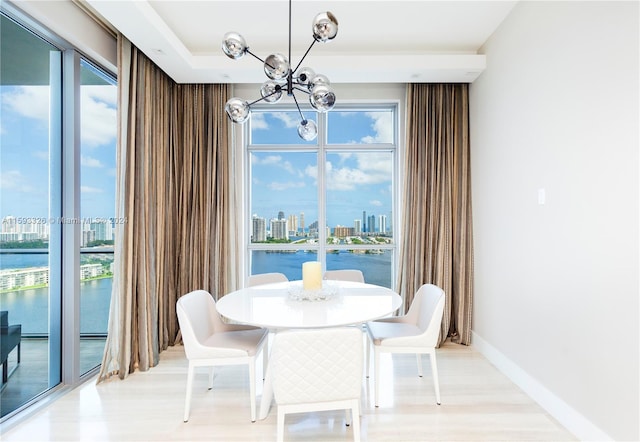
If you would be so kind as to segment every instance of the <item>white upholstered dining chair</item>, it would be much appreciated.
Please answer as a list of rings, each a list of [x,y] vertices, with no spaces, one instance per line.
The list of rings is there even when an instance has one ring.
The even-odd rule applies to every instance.
[[[275,335],[271,354],[270,367],[274,398],[277,405],[277,440],[282,441],[284,437],[285,414],[327,410],[347,409],[347,426],[351,421],[354,440],[360,440],[360,406],[362,386],[363,341],[361,332],[351,327],[293,330],[280,332]],[[311,435],[317,438],[318,434]]]
[[[216,310],[215,302],[211,294],[203,290],[196,290],[184,295],[177,300],[176,309],[186,355],[189,363],[188,369],[184,415],[184,421],[187,422],[189,418],[194,376],[197,367],[210,367],[209,378],[209,390],[213,387],[213,366],[246,364],[249,368],[250,402],[252,423],[256,420],[255,366],[257,354],[262,351],[268,334],[268,330],[256,327],[241,325],[234,325],[224,323]]]
[[[327,270],[324,274],[323,279],[328,280],[336,280],[357,282],[364,283],[365,281],[362,271],[355,269],[343,269],[341,270]]]
[[[247,286],[251,287],[259,285],[266,284],[281,282],[287,282],[288,278],[283,273],[273,272],[271,273],[264,273],[260,274],[250,275],[248,279]]]
[[[380,376],[380,353],[416,353],[419,377],[423,376],[421,354],[429,354],[437,405],[441,404],[436,359],[436,351],[444,309],[445,299],[445,292],[439,287],[432,284],[424,284],[418,289],[406,315],[397,317],[384,318],[366,323],[367,332],[374,351],[374,404],[378,407]],[[367,369],[368,373],[369,361],[369,353],[367,345]]]

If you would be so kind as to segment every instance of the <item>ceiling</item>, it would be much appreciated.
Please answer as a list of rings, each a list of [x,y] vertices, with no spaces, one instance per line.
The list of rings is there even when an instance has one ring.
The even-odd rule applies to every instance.
[[[339,23],[339,30],[336,38],[326,43],[316,43],[302,64],[328,76],[333,83],[418,82],[473,82],[485,68],[485,56],[477,53],[479,49],[510,12],[518,1],[451,0],[439,1],[292,0],[292,67],[296,66],[312,41],[311,23],[317,12],[332,11]],[[239,60],[231,60],[220,49],[225,32],[235,31],[243,35],[252,53],[263,59],[276,51],[288,56],[289,1],[285,0],[173,0],[82,0],[94,12],[121,32],[178,83],[261,83],[266,79],[261,62],[248,55]]]

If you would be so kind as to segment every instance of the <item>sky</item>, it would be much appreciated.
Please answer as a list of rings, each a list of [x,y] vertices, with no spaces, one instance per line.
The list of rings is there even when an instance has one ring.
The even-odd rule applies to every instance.
[[[49,217],[49,86],[0,86],[0,217],[11,215],[18,217]],[[81,217],[113,217],[115,210],[115,151],[117,129],[116,112],[117,91],[115,86],[82,85],[81,90]]]
[[[325,158],[327,222],[330,227],[341,226],[354,227],[354,219],[362,220],[363,210],[368,215],[386,215],[391,225],[393,156],[390,149],[371,150],[374,143],[391,143],[394,138],[393,112],[389,111],[372,112],[335,110],[328,113],[328,148]],[[11,215],[18,217],[48,217],[49,147],[49,86],[1,86],[0,153],[0,217]],[[318,141],[304,142],[299,137],[296,129],[300,115],[294,112],[254,112],[250,122],[252,142],[257,145],[270,145],[274,148],[252,152],[251,157],[251,213],[269,219],[277,216],[280,210],[286,215],[304,213],[306,227],[318,219],[318,156],[315,151],[302,151],[306,147],[317,145]],[[115,212],[116,108],[117,90],[115,86],[95,86],[83,85],[81,91],[81,218],[113,217]],[[315,114],[307,112],[305,118],[316,118]]]
[[[363,210],[368,215],[386,215],[390,226],[392,202],[393,156],[390,149],[372,150],[372,143],[391,143],[393,139],[393,112],[333,111],[328,113],[328,148],[325,153],[326,201],[327,224],[331,227],[340,226],[354,227],[354,219],[362,220]],[[305,227],[318,219],[318,156],[315,151],[303,151],[304,146],[315,146],[319,140],[305,143],[298,137],[296,129],[299,119],[295,112],[252,112],[251,121],[252,142],[257,145],[274,145],[273,150],[257,150],[251,153],[251,213],[267,219],[277,217],[279,211],[283,211],[285,216],[304,212]]]

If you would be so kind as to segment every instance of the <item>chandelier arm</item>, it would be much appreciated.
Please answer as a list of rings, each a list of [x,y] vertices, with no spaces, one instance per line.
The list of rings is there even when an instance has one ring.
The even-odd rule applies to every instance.
[[[291,95],[293,98],[296,105],[297,109],[300,114],[302,122],[304,123],[307,121],[304,116],[301,110],[297,100],[295,96],[296,95],[292,93]]]
[[[306,51],[298,63],[295,69],[292,70],[292,75],[299,68],[311,49],[317,41],[314,37],[314,39],[313,41]]]
[[[267,98],[280,92],[280,91],[281,90],[277,89],[272,92],[252,102],[248,103],[248,105],[249,107],[254,104],[266,99]]]
[[[310,95],[311,92],[307,89],[302,88],[297,86],[295,86],[292,88],[298,91],[302,92],[308,95]]]
[[[247,53],[255,58],[264,64],[266,64],[273,69],[275,69],[275,67],[271,66],[272,65],[268,63],[250,51],[248,47],[245,51]]]

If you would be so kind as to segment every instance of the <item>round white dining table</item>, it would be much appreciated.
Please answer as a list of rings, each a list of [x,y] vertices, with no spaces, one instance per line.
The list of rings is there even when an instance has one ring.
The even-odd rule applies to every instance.
[[[230,320],[241,323],[272,329],[305,328],[316,328],[333,327],[363,323],[390,315],[402,305],[401,297],[395,292],[388,288],[370,284],[345,281],[325,281],[335,293],[327,300],[298,300],[291,297],[301,286],[301,281],[293,281],[261,285],[245,288],[230,293],[217,300],[216,307],[219,313]]]
[[[327,300],[300,300],[292,298],[292,294],[300,294],[302,281],[291,281],[254,286],[238,290],[225,295],[216,302],[216,308],[222,316],[236,322],[277,330],[295,328],[321,328],[360,324],[390,315],[403,304],[400,295],[388,288],[370,284],[346,281],[324,281],[323,285],[330,288],[329,292],[335,293]],[[262,396],[257,419],[263,420],[267,417],[273,397],[273,391],[269,365],[266,370]]]

